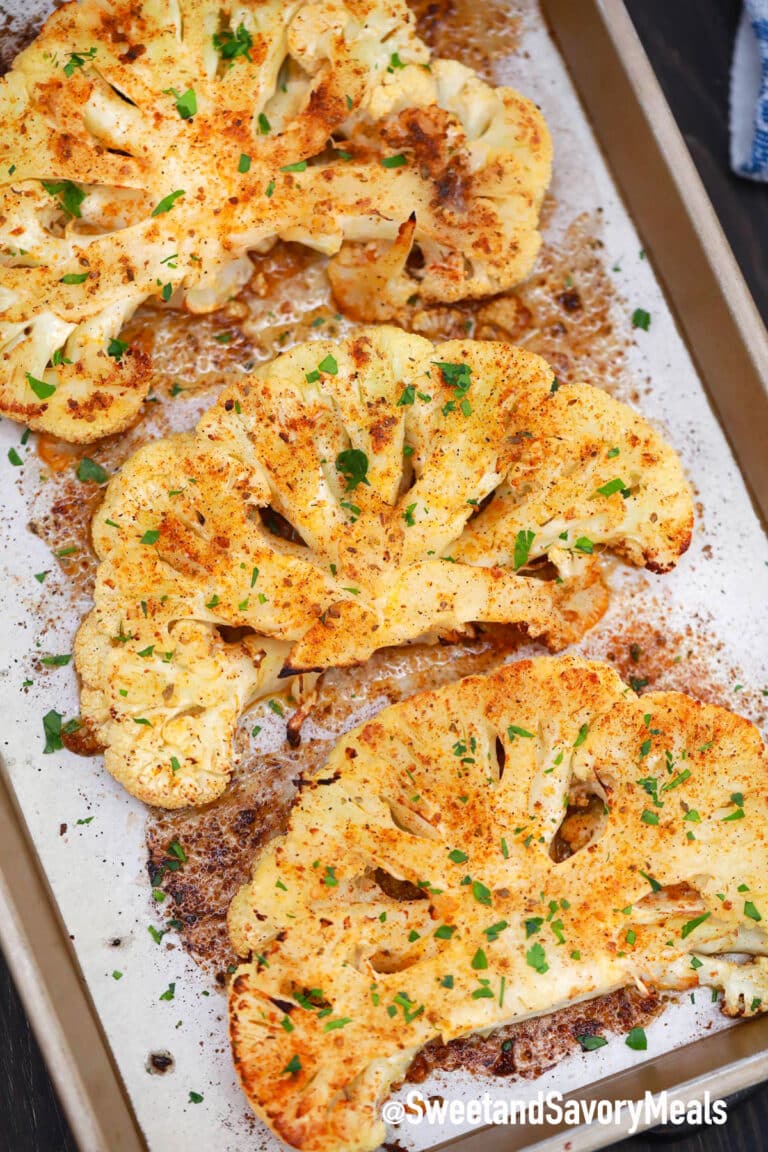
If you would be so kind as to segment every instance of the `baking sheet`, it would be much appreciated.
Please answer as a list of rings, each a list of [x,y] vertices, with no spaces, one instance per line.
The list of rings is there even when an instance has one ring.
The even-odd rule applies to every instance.
[[[46,470],[31,441],[20,449],[18,425],[0,427],[0,459],[8,471],[2,534],[7,604],[0,635],[4,657],[0,701],[16,722],[4,748],[4,762],[57,900],[137,1114],[151,1148],[166,1148],[175,1140],[216,1152],[271,1143],[248,1112],[230,1070],[223,997],[169,936],[157,947],[146,927],[156,921],[146,876],[143,809],[103,775],[99,763],[65,754],[43,756],[41,716],[52,707],[69,716],[77,713],[76,693],[71,669],[29,674],[36,650],[69,652],[77,618],[57,564],[40,540],[26,533],[30,499]],[[619,388],[665,431],[681,454],[703,509],[692,549],[676,573],[662,579],[617,570],[612,578],[616,591],[610,615],[580,648],[590,654],[607,655],[626,632],[627,620],[646,615],[676,650],[660,669],[653,686],[680,686],[698,690],[762,721],[768,676],[761,652],[759,609],[768,594],[768,548],[738,471],[653,276],[652,264],[624,213],[561,62],[534,7],[523,6],[519,52],[500,66],[499,76],[542,103],[556,146],[555,208],[546,228],[548,241],[556,241],[579,213],[601,208],[603,252],[624,302],[615,302],[615,321],[630,335],[629,318],[636,306],[651,312],[651,329],[635,333]],[[642,1059],[615,1037],[605,1049],[572,1057],[535,1083],[485,1082],[457,1076],[420,1086],[424,1094],[476,1096],[488,1088],[496,1097],[534,1095],[554,1084],[561,1092],[586,1084]],[[648,1029],[649,1058],[722,1024],[703,991],[695,1004],[682,1000]],[[417,1148],[460,1132],[401,1127],[396,1136],[403,1145]],[[162,1076],[146,1071],[151,1053],[172,1053],[174,1069]],[[26,459],[22,469],[13,469],[6,457],[11,445]],[[52,574],[39,586],[32,574],[46,570]],[[264,740],[280,738],[276,721]],[[189,1102],[190,1090],[204,1095],[200,1104]],[[160,999],[174,982],[174,999]]]

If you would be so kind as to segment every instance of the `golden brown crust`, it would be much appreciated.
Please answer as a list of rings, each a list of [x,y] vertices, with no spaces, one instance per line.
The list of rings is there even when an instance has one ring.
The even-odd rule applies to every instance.
[[[722,987],[726,1013],[751,1015],[768,1007],[768,755],[757,730],[744,719],[676,692],[637,697],[608,666],[571,657],[516,662],[487,677],[473,677],[397,704],[342,738],[324,766],[323,783],[303,788],[286,832],[262,848],[251,879],[231,903],[229,925],[234,945],[248,960],[234,975],[230,998],[230,1025],[236,1068],[254,1109],[283,1139],[308,1152],[375,1148],[384,1138],[378,1105],[419,1048],[551,1011],[632,983],[653,988]],[[566,805],[576,809],[590,795],[598,798],[589,838],[582,835],[567,853],[558,844]],[[378,879],[382,871],[400,883],[399,891]],[[746,953],[752,958],[739,964],[730,953]]]
[[[637,563],[673,564],[691,521],[691,498],[676,456],[638,415],[597,388],[579,384],[551,392],[552,373],[543,359],[501,344],[458,341],[439,346],[388,327],[362,330],[341,344],[319,341],[297,347],[224,391],[195,431],[143,447],[112,481],[92,526],[99,561],[94,610],[79,632],[75,658],[83,682],[82,709],[107,747],[107,767],[141,798],[169,807],[212,800],[226,784],[231,737],[240,712],[251,699],[277,690],[288,676],[363,662],[381,647],[460,636],[473,623],[518,623],[556,648],[578,639],[603,615],[607,596],[595,550],[607,544]],[[248,630],[245,638],[224,641],[220,628]],[[628,490],[614,491],[619,461]]]
[[[236,293],[253,273],[249,251],[263,252],[278,238],[297,241],[346,262],[339,298],[354,297],[354,313],[375,320],[383,309],[395,317],[414,291],[427,301],[482,296],[510,286],[528,275],[539,246],[538,211],[550,175],[551,147],[543,117],[529,101],[505,89],[492,89],[459,63],[431,60],[403,0],[250,0],[238,7],[237,25],[210,0],[138,5],[129,0],[72,3],[57,10],[0,84],[0,150],[14,159],[0,168],[0,412],[77,443],[124,429],[136,416],[149,388],[149,362],[137,351],[122,350],[118,335],[139,304],[150,296],[193,312],[209,312]],[[394,253],[369,307],[364,306],[367,260],[374,250],[381,257]],[[410,219],[408,249],[393,244]],[[354,268],[359,250],[365,253],[366,268]]]

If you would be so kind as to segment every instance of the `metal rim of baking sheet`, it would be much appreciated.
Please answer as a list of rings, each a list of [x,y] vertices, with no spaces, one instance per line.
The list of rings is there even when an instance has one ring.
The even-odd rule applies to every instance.
[[[768,456],[763,448],[768,427],[768,336],[622,0],[541,0],[541,5],[634,222],[650,249],[670,304],[764,524],[768,524]],[[5,778],[0,779],[0,942],[81,1152],[140,1152],[145,1146],[55,903]],[[704,1039],[593,1084],[566,1097],[587,1100],[637,1100],[664,1092],[685,1103],[701,1100],[707,1092],[721,1098],[768,1078],[768,1016]],[[566,1145],[573,1152],[603,1147],[629,1134],[629,1119],[614,1125],[484,1127],[438,1145],[441,1150],[461,1146],[463,1152],[524,1149],[551,1152]]]

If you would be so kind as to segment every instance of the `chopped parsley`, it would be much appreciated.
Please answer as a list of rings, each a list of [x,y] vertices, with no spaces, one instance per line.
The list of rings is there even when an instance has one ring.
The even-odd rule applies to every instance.
[[[663,785],[661,790],[663,792],[672,790],[687,780],[691,775],[690,769],[685,769],[678,773],[669,781]]]
[[[185,190],[180,189],[170,193],[160,201],[152,211],[151,216],[155,217],[168,212],[179,198],[185,195]]]
[[[65,285],[78,285],[84,283],[88,278],[89,274],[87,271],[82,273],[68,273],[61,277],[59,282]]]
[[[27,371],[26,376],[27,382],[34,393],[40,400],[45,400],[52,396],[56,391],[56,386],[34,377]]]
[[[242,55],[251,62],[250,50],[254,44],[251,35],[241,22],[234,33],[230,29],[214,34],[212,39],[214,48],[218,51],[223,60],[233,61]]]
[[[549,969],[544,948],[540,942],[535,942],[530,949],[526,950],[526,963],[540,974],[545,974]]]
[[[346,481],[346,492],[352,491],[361,484],[370,485],[367,474],[369,464],[367,455],[359,449],[348,449],[338,454],[335,461],[336,467]]]
[[[639,874],[648,882],[653,892],[661,891],[662,885],[652,876],[641,870],[639,870]]]
[[[580,727],[579,732],[573,745],[574,749],[580,747],[585,741],[589,731],[589,726],[587,722]]]
[[[300,1059],[298,1055],[294,1054],[289,1062],[282,1070],[284,1074],[296,1075],[301,1071],[302,1067]]]
[[[383,167],[387,169],[393,169],[405,166],[408,163],[406,158],[402,153],[391,156],[382,158],[380,162]]]
[[[94,46],[84,51],[68,52],[67,55],[69,58],[63,69],[64,74],[67,78],[71,78],[77,69],[82,69],[88,60],[93,60],[97,52],[97,48]]]
[[[641,308],[636,308],[632,314],[631,321],[633,329],[640,329],[644,331],[648,331],[651,323],[651,317],[649,312]]]
[[[332,354],[329,354],[319,363],[318,368],[321,372],[332,375],[338,375],[338,365],[336,360]]]
[[[476,880],[472,882],[472,890],[475,900],[484,905],[491,906],[492,902],[491,893],[488,887],[480,881]]]
[[[258,116],[258,121],[259,131],[261,135],[268,135],[271,131],[271,124],[264,112],[260,112]]]
[[[681,930],[681,937],[684,939],[709,918],[712,914],[708,911],[685,923]]]
[[[129,345],[115,338],[111,338],[107,350],[107,354],[119,362],[128,349]]]
[[[519,530],[516,536],[514,548],[514,570],[517,571],[527,563],[529,556],[531,546],[535,537],[535,532],[527,530]]]
[[[250,170],[251,164],[251,157],[247,154],[241,153],[238,163],[238,169],[239,173],[244,174]]]
[[[347,1017],[342,1017],[330,1020],[324,1025],[324,1032],[327,1032],[340,1029],[344,1027],[351,1022],[351,1018]]]
[[[597,493],[608,498],[616,493],[626,491],[628,487],[621,478],[615,478],[596,489]]]
[[[468,364],[458,363],[434,362],[435,366],[440,369],[445,384],[454,389],[454,399],[446,404],[443,409],[443,416],[454,410],[457,402],[465,416],[471,415],[472,409],[469,401],[466,396],[471,383],[471,369]]]
[[[68,180],[63,180],[56,182],[41,181],[44,188],[51,196],[57,197],[60,206],[67,215],[73,218],[81,218],[80,206],[86,197],[86,193],[81,190],[76,184]]]
[[[608,1041],[604,1037],[595,1035],[580,1035],[576,1037],[583,1051],[592,1051],[607,1045]]]
[[[514,725],[509,725],[507,731],[510,741],[514,741],[515,737],[526,738],[533,738],[534,734],[521,727]]]
[[[44,748],[44,754],[49,754],[61,750],[64,746],[61,738],[62,728],[62,715],[54,710],[50,710],[43,718],[43,729],[46,740]]]
[[[102,466],[88,457],[83,457],[78,464],[76,472],[77,478],[81,481],[87,483],[94,483],[100,485],[105,484],[109,478],[108,474]]]
[[[175,107],[180,117],[184,120],[192,118],[197,112],[197,101],[195,91],[191,88],[180,95],[174,87],[163,90],[165,94],[175,97]]]

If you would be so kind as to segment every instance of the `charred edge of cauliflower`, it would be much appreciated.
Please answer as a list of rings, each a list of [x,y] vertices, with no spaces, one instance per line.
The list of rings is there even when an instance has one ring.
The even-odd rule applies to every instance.
[[[379,647],[455,638],[476,623],[519,623],[557,649],[579,638],[600,618],[608,601],[597,553],[607,545],[636,563],[669,568],[688,544],[692,499],[675,454],[638,414],[587,384],[551,390],[552,372],[540,357],[501,344],[460,341],[437,346],[394,328],[366,329],[342,343],[315,342],[297,347],[225,390],[194,431],[142,447],[111,482],[91,532],[100,559],[93,612],[79,634],[76,663],[83,682],[82,710],[108,748],[107,766],[131,791],[164,806],[209,800],[226,785],[230,741],[241,709],[288,677],[366,661]],[[164,733],[180,710],[192,746],[186,761]],[[181,775],[170,768],[172,754],[183,763]]]
[[[293,808],[288,830],[258,853],[252,876],[230,905],[229,930],[238,953],[255,957],[237,968],[230,987],[230,1032],[236,1071],[255,1112],[286,1142],[307,1152],[371,1151],[386,1138],[378,1106],[423,1044],[496,1028],[631,984],[680,990],[708,984],[725,990],[724,1012],[748,1016],[768,1009],[768,756],[756,727],[725,710],[674,692],[636,696],[607,665],[570,657],[516,662],[487,677],[471,677],[390,707],[342,738],[326,763],[322,788],[308,782]]]
[[[372,320],[395,314],[414,291],[427,300],[451,300],[499,291],[527,275],[538,251],[538,210],[550,175],[551,145],[543,117],[529,101],[506,89],[492,89],[459,63],[435,60],[415,35],[412,15],[402,0],[267,0],[243,4],[228,18],[216,4],[169,3],[141,6],[117,0],[105,6],[70,2],[58,10],[0,83],[0,137],[14,161],[0,171],[0,412],[75,442],[88,442],[125,427],[136,417],[149,387],[150,362],[118,339],[123,325],[148,296],[198,313],[217,309],[250,279],[250,252],[264,252],[280,237],[339,257],[331,273],[335,290],[352,315]]]

